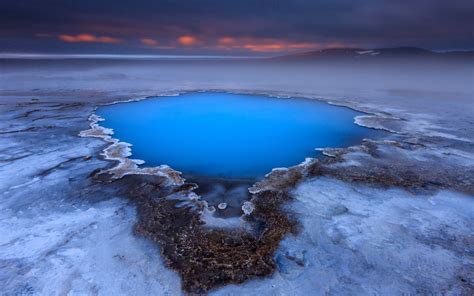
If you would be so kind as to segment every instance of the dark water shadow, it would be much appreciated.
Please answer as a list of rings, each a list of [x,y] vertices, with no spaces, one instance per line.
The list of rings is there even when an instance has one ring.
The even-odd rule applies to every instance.
[[[251,198],[251,196],[248,190],[258,179],[234,179],[213,177],[184,175],[183,177],[189,182],[196,183],[199,187],[194,192],[202,197],[202,199],[208,202],[209,206],[214,206],[216,209],[215,216],[224,218],[240,216],[243,214],[241,207],[243,203]],[[227,205],[225,209],[219,209],[218,205],[225,202]]]

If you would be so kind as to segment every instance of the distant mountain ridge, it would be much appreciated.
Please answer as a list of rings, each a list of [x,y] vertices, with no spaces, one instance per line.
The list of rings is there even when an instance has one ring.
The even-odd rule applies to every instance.
[[[394,48],[378,48],[374,49],[354,48],[339,48],[325,49],[306,52],[275,57],[272,59],[283,60],[307,60],[330,59],[369,59],[392,58],[470,58],[474,58],[474,51],[459,51],[437,52],[426,49],[414,47],[396,47]]]

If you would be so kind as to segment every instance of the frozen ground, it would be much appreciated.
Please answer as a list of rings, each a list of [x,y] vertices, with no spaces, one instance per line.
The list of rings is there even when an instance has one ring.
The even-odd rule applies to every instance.
[[[287,237],[281,244],[277,256],[278,270],[272,278],[264,281],[255,281],[239,286],[229,286],[218,291],[215,295],[249,295],[258,290],[259,295],[307,295],[318,294],[341,295],[395,295],[434,294],[467,295],[472,291],[474,242],[472,227],[474,220],[474,201],[471,196],[445,191],[427,196],[417,196],[399,189],[385,189],[354,185],[350,186],[334,179],[322,178],[306,181],[294,190],[295,202],[290,206],[300,219],[302,229],[300,235]]]
[[[77,138],[77,131],[88,126],[83,117],[90,109],[79,104],[60,105],[52,103],[39,103],[29,107],[17,105],[3,106],[2,119],[0,192],[2,192],[2,201],[0,205],[0,295],[95,295],[146,294],[150,291],[159,291],[164,295],[180,295],[179,277],[164,267],[156,247],[152,243],[133,235],[133,227],[136,216],[135,209],[124,199],[119,198],[116,194],[93,185],[87,177],[95,168],[104,167],[104,162],[91,155],[104,146],[100,140]],[[71,145],[71,140],[78,141],[78,145]]]
[[[202,64],[195,62],[136,64],[106,62],[58,61],[2,61],[0,83],[0,295],[181,295],[179,274],[166,268],[156,245],[134,233],[136,209],[114,186],[103,186],[88,177],[96,170],[112,166],[99,153],[107,146],[100,138],[78,138],[79,132],[88,128],[88,117],[98,103],[194,89],[215,89],[328,98],[333,102],[376,113],[377,117],[362,118],[359,123],[393,130],[399,133],[386,142],[375,143],[376,152],[355,148],[344,155],[343,162],[335,165],[336,172],[354,172],[369,176],[389,171],[410,173],[419,183],[402,180],[380,185],[377,178],[356,180],[341,173],[303,179],[290,193],[295,200],[284,206],[301,222],[299,235],[288,235],[281,243],[275,257],[278,269],[270,278],[253,280],[240,285],[229,285],[210,292],[219,295],[236,295],[258,293],[264,295],[353,294],[366,295],[433,294],[472,295],[474,290],[474,202],[472,193],[474,153],[473,80],[473,64],[457,65],[392,66],[357,69],[347,67],[272,65],[220,63]],[[426,184],[428,179],[430,188],[417,188],[418,183]],[[208,215],[206,219],[218,224],[222,222]],[[238,224],[233,217],[226,227]]]

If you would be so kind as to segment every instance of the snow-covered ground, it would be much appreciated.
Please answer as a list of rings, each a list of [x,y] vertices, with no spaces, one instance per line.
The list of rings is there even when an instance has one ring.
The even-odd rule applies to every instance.
[[[179,276],[165,268],[156,246],[152,243],[134,235],[133,228],[136,218],[135,208],[126,200],[91,183],[87,176],[96,168],[104,167],[104,162],[91,155],[103,147],[101,140],[78,138],[76,132],[87,127],[84,117],[92,108],[82,106],[47,103],[22,106],[4,107],[1,143],[2,157],[0,168],[0,190],[1,194],[0,213],[0,295],[112,295],[135,294],[146,295],[150,291],[159,291],[164,295],[176,295],[181,293]]]
[[[473,197],[444,190],[432,195],[416,195],[400,189],[388,189],[359,185],[351,185],[329,178],[307,180],[294,190],[295,202],[290,205],[291,210],[296,212],[301,222],[301,234],[287,237],[282,243],[277,254],[278,270],[271,279],[251,282],[243,285],[227,287],[217,291],[216,295],[248,295],[258,291],[258,295],[309,295],[318,294],[341,295],[428,295],[433,294],[468,295],[472,288],[474,260],[473,245],[474,201]]]
[[[113,187],[94,182],[90,173],[113,166],[99,155],[108,144],[98,138],[78,137],[81,131],[88,129],[90,114],[97,104],[151,95],[170,94],[185,90],[217,89],[326,99],[332,103],[345,105],[376,114],[357,120],[361,124],[393,130],[399,134],[389,135],[390,141],[375,142],[376,152],[354,148],[342,156],[331,176],[308,176],[290,191],[294,200],[285,206],[299,221],[300,234],[287,236],[281,243],[275,257],[278,267],[273,276],[211,290],[212,295],[245,295],[257,293],[262,295],[433,294],[472,295],[474,291],[474,198],[472,194],[474,153],[474,97],[472,64],[370,67],[359,69],[339,66],[281,65],[240,62],[179,62],[145,63],[61,61],[3,61],[0,81],[0,295],[182,295],[180,276],[166,267],[156,244],[133,233],[137,217],[135,206]],[[342,173],[349,172],[368,175],[402,171],[405,175],[388,184],[377,184],[377,178],[356,182]],[[428,188],[401,188],[389,184],[405,184],[408,171],[420,184],[432,180]],[[237,218],[226,224],[206,211],[206,221],[230,227],[244,223]],[[327,150],[328,155],[338,152]]]

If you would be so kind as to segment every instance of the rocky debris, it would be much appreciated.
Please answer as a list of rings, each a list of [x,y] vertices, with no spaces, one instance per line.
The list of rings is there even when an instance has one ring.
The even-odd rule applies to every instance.
[[[249,190],[253,194],[263,191],[270,190],[285,190],[288,188],[294,187],[304,176],[303,166],[296,166],[283,170],[273,170],[271,173],[267,174],[266,178],[254,184]]]
[[[241,230],[223,229],[207,229],[199,217],[205,202],[191,198],[193,186],[184,185],[178,186],[174,185],[170,186],[165,177],[153,175],[127,175],[122,178],[114,181],[113,184],[123,187],[123,194],[127,196],[137,204],[139,215],[139,220],[136,227],[137,233],[148,237],[160,245],[162,254],[168,265],[181,275],[183,288],[187,293],[198,294],[207,293],[210,289],[231,283],[241,283],[252,278],[271,275],[276,267],[273,257],[280,241],[289,232],[294,231],[295,222],[289,219],[287,215],[280,209],[282,203],[288,201],[289,194],[279,191],[263,191],[253,196],[252,201],[255,205],[255,209],[247,218],[250,223],[259,224],[258,232],[252,233]]]
[[[245,201],[242,206],[242,210],[244,214],[245,215],[249,215],[254,211],[255,207],[252,202],[248,201]]]

